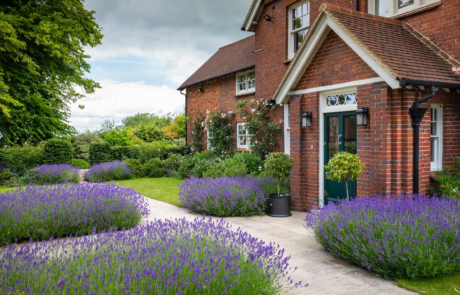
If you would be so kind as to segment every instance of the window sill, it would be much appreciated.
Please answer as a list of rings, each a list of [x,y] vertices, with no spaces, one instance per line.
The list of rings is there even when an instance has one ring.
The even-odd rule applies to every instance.
[[[242,93],[240,94],[236,94],[236,96],[234,97],[238,98],[248,96],[255,95],[255,91],[251,91],[253,92]]]
[[[435,179],[439,177],[439,176],[435,174],[439,171],[431,171],[430,174],[430,179],[434,181]]]
[[[406,17],[422,12],[438,7],[444,4],[444,1],[442,0],[442,1],[417,8],[417,9],[403,13],[395,15],[389,18],[396,19],[400,19]]]
[[[241,152],[248,151],[248,148],[235,148],[235,151],[240,151]]]

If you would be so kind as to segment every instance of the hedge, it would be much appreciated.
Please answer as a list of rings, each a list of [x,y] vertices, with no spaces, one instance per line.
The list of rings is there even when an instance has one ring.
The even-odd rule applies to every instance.
[[[112,148],[110,144],[106,143],[92,143],[90,144],[89,153],[89,161],[92,166],[98,164],[112,161]]]
[[[4,165],[12,172],[16,174],[21,175],[25,174],[26,172],[43,164],[44,154],[43,148],[39,147],[35,147],[27,145],[23,147],[16,147],[4,148],[0,149],[0,163]]]
[[[70,141],[58,139],[52,139],[45,142],[44,149],[44,162],[47,164],[69,164],[73,158],[73,149],[72,145]]]

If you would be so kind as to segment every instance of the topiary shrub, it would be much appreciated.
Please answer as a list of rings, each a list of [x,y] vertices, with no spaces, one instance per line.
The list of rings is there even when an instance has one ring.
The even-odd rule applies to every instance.
[[[82,169],[89,169],[90,167],[89,163],[82,159],[72,159],[71,163],[72,165],[73,166]]]
[[[277,153],[272,153],[268,155],[266,160],[264,164],[265,172],[272,177],[276,179],[277,183],[278,191],[278,196],[280,195],[281,181],[289,177],[292,168],[294,163],[290,156],[284,153],[275,152]]]
[[[92,165],[96,165],[102,163],[111,162],[112,160],[112,149],[109,143],[93,143],[91,144],[90,145],[89,152],[89,156],[90,164]]]
[[[128,159],[124,161],[124,162],[135,176],[139,178],[145,177],[142,167],[142,165],[139,160],[133,159]]]
[[[142,172],[145,177],[156,178],[165,176],[165,166],[163,162],[159,159],[155,158],[148,161],[142,166]]]
[[[237,163],[235,164],[230,161],[222,161],[224,162],[217,163],[211,166],[203,175],[203,177],[217,178],[221,177],[242,176],[248,173],[248,169],[244,163]]]
[[[43,163],[44,156],[43,147],[35,147],[27,145],[21,147],[12,147],[4,148],[0,150],[0,162],[4,164],[12,173],[22,176],[32,169],[37,167]]]
[[[73,149],[72,145],[70,141],[58,139],[52,139],[45,142],[44,147],[44,162],[48,164],[70,164],[73,157]]]

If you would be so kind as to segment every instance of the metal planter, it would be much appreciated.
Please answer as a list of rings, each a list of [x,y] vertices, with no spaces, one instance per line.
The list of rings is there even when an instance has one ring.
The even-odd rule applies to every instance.
[[[279,197],[277,193],[274,194],[270,194],[269,197],[268,215],[272,217],[287,217],[291,216],[291,194],[281,193]]]

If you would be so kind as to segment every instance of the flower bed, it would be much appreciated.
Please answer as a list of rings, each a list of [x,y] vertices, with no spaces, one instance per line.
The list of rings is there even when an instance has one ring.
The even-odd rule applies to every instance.
[[[92,167],[85,173],[85,179],[89,181],[95,182],[117,180],[121,180],[128,179],[132,177],[131,171],[125,163],[120,161],[111,162],[99,164]]]
[[[43,165],[31,171],[31,178],[35,184],[54,184],[66,182],[78,183],[80,180],[79,173],[79,169],[69,164],[54,164],[50,165]]]
[[[452,274],[460,272],[460,201],[415,195],[411,196],[379,197],[359,199],[350,202],[346,201],[338,205],[330,205],[321,210],[316,214],[311,214],[306,217],[306,225],[313,228],[318,242],[334,255],[366,268],[384,277],[396,279],[406,278],[415,279]]]
[[[265,213],[268,193],[277,192],[276,185],[276,180],[269,178],[261,178],[245,176],[234,176],[236,177],[212,178],[193,178],[186,180],[180,188],[179,196],[182,205],[191,211],[204,214],[222,217],[229,216],[238,216],[261,215]]]
[[[132,189],[119,187],[107,184],[81,184],[63,184],[52,186],[29,186],[24,189],[19,189],[0,194],[0,245],[32,239],[37,240],[62,237],[73,235],[82,235],[114,228],[129,228],[137,225],[142,216],[149,213],[146,200]]]
[[[126,232],[112,232],[76,239],[47,242],[37,245],[31,243],[24,245],[20,251],[14,247],[9,247],[6,251],[0,252],[0,288],[8,293],[73,294],[257,294],[276,294],[288,283],[293,287],[300,286],[300,282],[294,284],[288,277],[291,271],[288,264],[289,258],[283,256],[284,251],[272,244],[267,245],[239,229],[234,233],[223,220],[214,222],[205,218],[191,222],[184,219],[173,221],[168,220],[164,221],[158,220],[146,226],[140,226]],[[73,249],[67,252],[61,249]]]

